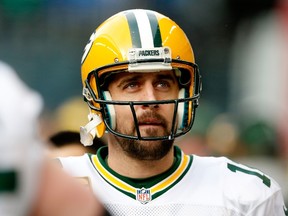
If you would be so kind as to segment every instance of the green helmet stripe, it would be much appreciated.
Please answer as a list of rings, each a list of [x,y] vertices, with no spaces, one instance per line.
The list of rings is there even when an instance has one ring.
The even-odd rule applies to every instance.
[[[161,34],[158,21],[156,15],[151,11],[147,11],[147,15],[149,20],[152,32],[154,43],[154,47],[162,47],[162,41]]]
[[[141,48],[142,46],[140,36],[138,25],[135,15],[132,11],[128,11],[125,15],[127,19],[130,31],[130,34],[132,42],[132,47],[135,48]]]

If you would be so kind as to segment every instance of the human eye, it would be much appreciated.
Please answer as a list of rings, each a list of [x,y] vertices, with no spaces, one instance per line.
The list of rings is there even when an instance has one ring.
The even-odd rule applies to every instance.
[[[160,80],[155,83],[155,87],[160,90],[167,90],[171,88],[171,82],[170,84],[169,80]]]
[[[126,83],[125,83],[122,88],[124,89],[122,90],[131,91],[129,92],[135,91],[139,88],[140,84],[139,86],[139,82],[135,81],[130,81]]]

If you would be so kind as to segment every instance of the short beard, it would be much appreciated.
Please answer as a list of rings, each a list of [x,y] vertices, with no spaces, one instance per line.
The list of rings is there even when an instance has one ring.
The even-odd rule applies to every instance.
[[[174,143],[174,139],[160,140],[137,140],[119,137],[115,135],[115,138],[124,152],[131,157],[140,160],[158,160],[164,157],[171,149]],[[163,134],[159,134],[157,129],[146,129],[145,131],[147,135],[151,137],[163,136],[167,136],[171,133],[167,129],[168,128],[166,120],[160,115],[156,113],[150,112],[146,112],[136,120],[139,122],[145,122],[145,119],[149,118],[153,118],[158,119],[161,123],[162,127],[166,129]],[[136,130],[135,125],[130,131],[122,132],[123,134],[130,135],[136,134]],[[117,131],[121,132],[121,129],[116,127]]]
[[[115,136],[116,139],[123,151],[127,153],[128,156],[139,160],[157,160],[161,159],[165,156],[166,156],[173,146],[174,140],[148,141],[138,140],[134,140]]]

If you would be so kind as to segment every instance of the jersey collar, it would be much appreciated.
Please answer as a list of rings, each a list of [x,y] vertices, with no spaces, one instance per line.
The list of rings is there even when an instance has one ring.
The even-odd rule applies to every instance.
[[[185,175],[192,163],[193,159],[193,155],[186,155],[181,151],[179,147],[174,146],[174,153],[175,161],[171,168],[165,172],[161,174],[151,177],[143,179],[138,179],[130,178],[120,175],[114,171],[106,164],[105,159],[108,154],[108,147],[103,147],[99,149],[96,155],[89,155],[91,161],[95,169],[106,182],[121,192],[134,199],[138,200],[142,203],[145,204],[158,197],[167,191],[179,182]]]

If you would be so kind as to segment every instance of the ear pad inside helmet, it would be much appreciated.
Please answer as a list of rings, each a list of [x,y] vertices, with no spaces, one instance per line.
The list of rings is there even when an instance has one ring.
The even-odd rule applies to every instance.
[[[178,108],[177,112],[178,118],[178,130],[182,130],[187,126],[188,122],[188,103],[190,102],[186,101],[188,102],[182,102],[178,103]],[[178,99],[184,98],[188,97],[188,92],[185,88],[181,88],[178,95]]]
[[[107,120],[107,122],[112,129],[114,130],[116,127],[116,123],[115,114],[116,116],[114,105],[110,104],[109,104],[104,105],[106,106],[105,116]],[[110,101],[112,100],[111,93],[110,95],[109,91],[103,91],[103,96],[106,101]]]

